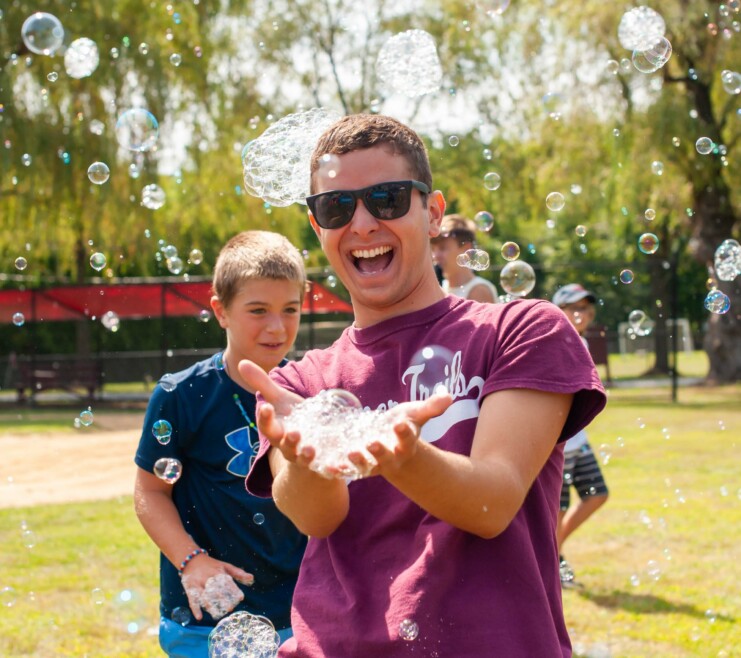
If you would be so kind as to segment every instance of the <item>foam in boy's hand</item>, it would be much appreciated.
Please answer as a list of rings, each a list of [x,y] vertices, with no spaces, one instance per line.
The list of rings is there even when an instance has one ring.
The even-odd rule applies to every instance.
[[[324,391],[297,404],[284,420],[285,431],[298,431],[302,436],[297,449],[309,446],[315,450],[315,456],[310,465],[311,469],[328,478],[336,477],[337,472],[341,477],[353,480],[367,476],[377,462],[366,448],[371,442],[378,441],[392,450],[399,441],[393,429],[396,419],[387,412],[365,410],[357,398],[350,393],[339,388]],[[348,455],[354,452],[361,452],[369,464],[367,469],[358,467],[349,460]]]

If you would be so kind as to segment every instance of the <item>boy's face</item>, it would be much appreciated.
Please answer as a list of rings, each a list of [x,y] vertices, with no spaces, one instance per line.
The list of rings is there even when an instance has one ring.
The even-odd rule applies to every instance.
[[[445,238],[439,237],[432,241],[431,246],[433,261],[441,267],[443,274],[447,277],[454,268],[461,267],[457,264],[456,260],[459,255],[472,248],[472,244],[468,242],[461,244],[458,238],[450,236]]]
[[[438,234],[445,207],[444,199],[439,191],[428,194],[426,208],[422,194],[412,189],[410,210],[402,217],[390,220],[377,219],[368,210],[362,201],[358,200],[352,220],[345,226],[334,229],[322,229],[310,214],[310,220],[331,265],[351,295],[357,323],[362,326],[418,308],[423,308],[433,302],[432,296],[439,293],[439,286],[432,267],[429,240]],[[385,182],[414,179],[405,156],[393,153],[386,145],[340,154],[336,177],[317,176],[315,193],[335,190],[354,190]]]
[[[581,334],[586,330],[595,318],[595,306],[587,298],[561,307],[564,312],[575,328]]]
[[[301,290],[298,283],[284,279],[257,279],[243,282],[228,308],[224,307],[217,297],[212,298],[211,304],[220,325],[227,333],[227,349],[238,359],[249,359],[267,371],[278,365],[294,343],[299,326],[301,307]]]

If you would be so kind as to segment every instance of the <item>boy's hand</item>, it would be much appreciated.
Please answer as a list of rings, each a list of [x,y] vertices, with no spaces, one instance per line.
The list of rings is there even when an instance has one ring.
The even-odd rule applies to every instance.
[[[423,401],[402,403],[395,407],[389,412],[397,418],[394,428],[398,441],[397,445],[392,450],[379,441],[374,441],[368,445],[368,450],[377,461],[377,465],[371,469],[370,475],[383,475],[391,470],[396,470],[402,467],[416,452],[422,426],[429,420],[442,414],[452,404],[452,397],[447,393],[438,393]],[[347,456],[355,465],[365,469],[369,467],[366,458],[358,451]]]
[[[206,555],[202,555],[188,563],[182,576],[182,584],[188,599],[190,609],[195,619],[200,621],[203,617],[202,608],[214,616],[209,608],[208,601],[204,601],[204,593],[209,579],[220,574],[225,574],[245,586],[250,586],[254,584],[254,576],[239,568],[229,563],[218,560]]]

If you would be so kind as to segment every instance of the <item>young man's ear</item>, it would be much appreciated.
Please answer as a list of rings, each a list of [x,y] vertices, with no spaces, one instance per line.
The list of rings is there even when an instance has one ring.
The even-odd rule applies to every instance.
[[[445,214],[446,204],[442,191],[436,190],[430,193],[427,201],[428,205],[429,225],[429,229],[428,234],[430,238],[437,237],[441,231],[441,224]]]
[[[213,295],[210,300],[210,304],[216,318],[222,328],[225,329],[227,328],[227,320],[224,307],[222,302],[217,295]]]
[[[321,240],[321,227],[317,223],[311,212],[307,210],[308,218],[309,216],[310,223],[314,231],[317,236],[317,238]]]

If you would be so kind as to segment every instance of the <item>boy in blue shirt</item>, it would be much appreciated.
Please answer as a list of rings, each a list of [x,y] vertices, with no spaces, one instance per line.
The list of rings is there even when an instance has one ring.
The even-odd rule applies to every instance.
[[[160,550],[160,644],[167,655],[176,658],[208,657],[208,635],[221,617],[237,609],[269,617],[283,640],[291,636],[290,613],[292,595],[307,540],[271,501],[248,494],[243,483],[260,445],[254,420],[255,395],[239,374],[237,363],[247,357],[267,372],[281,364],[296,338],[306,280],[303,260],[297,249],[283,236],[265,231],[245,231],[232,238],[220,251],[214,270],[212,309],[227,338],[227,349],[180,372],[163,377],[151,396],[136,457],[135,509],[141,524]],[[165,479],[156,463],[162,459],[170,460]]]

